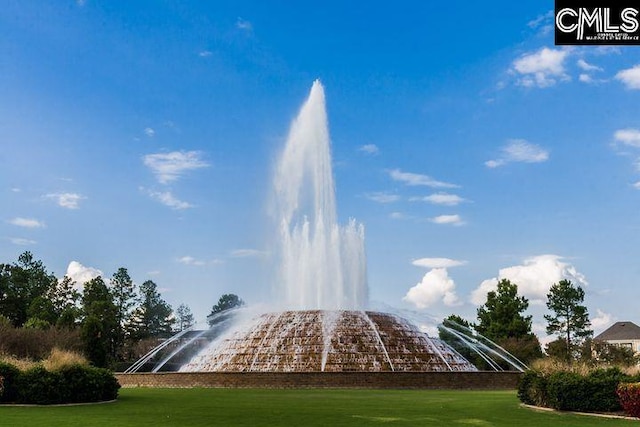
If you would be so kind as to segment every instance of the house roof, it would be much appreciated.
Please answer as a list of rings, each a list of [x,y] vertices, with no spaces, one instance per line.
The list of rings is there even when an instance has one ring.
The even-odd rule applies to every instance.
[[[608,341],[611,340],[640,340],[640,327],[632,322],[628,321],[623,321],[615,323],[603,332],[594,338],[596,340]]]

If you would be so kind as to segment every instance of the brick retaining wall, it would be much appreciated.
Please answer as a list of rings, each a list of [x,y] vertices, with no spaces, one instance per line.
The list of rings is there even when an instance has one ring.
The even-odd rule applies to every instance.
[[[124,388],[137,387],[185,388],[198,387],[223,388],[357,388],[380,389],[516,389],[521,374],[517,372],[483,372],[319,372],[285,373],[252,372],[216,373],[177,373],[173,372],[155,373],[115,374],[119,382]]]

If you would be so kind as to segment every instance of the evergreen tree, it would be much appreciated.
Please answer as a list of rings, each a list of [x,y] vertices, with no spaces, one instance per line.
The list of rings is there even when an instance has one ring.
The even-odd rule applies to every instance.
[[[136,303],[136,299],[135,288],[126,268],[121,267],[114,273],[110,282],[113,300],[116,310],[115,320],[118,326],[117,332],[115,338],[115,352],[116,356],[120,357],[122,352],[127,335],[126,332],[129,328],[129,324],[131,320],[132,310]]]
[[[172,308],[162,299],[160,294],[157,290],[157,286],[152,280],[146,280],[139,288],[141,302],[134,312],[131,324],[131,339],[138,340],[153,338],[167,337],[171,335],[173,322],[175,324]]]
[[[76,308],[80,300],[80,292],[77,291],[76,286],[76,282],[68,276],[64,276],[64,278],[58,281],[49,289],[48,298],[52,304],[57,317],[60,317],[65,311],[69,311],[70,308]]]
[[[525,297],[518,295],[518,286],[507,279],[503,279],[498,282],[497,291],[490,291],[487,295],[487,302],[477,310],[477,314],[479,322],[474,328],[482,335],[495,342],[523,362],[527,363],[542,356],[542,350],[538,339],[531,330],[532,316],[524,316],[523,313],[528,309],[529,303]]]
[[[219,299],[217,303],[212,308],[212,310],[208,317],[208,322],[210,326],[212,326],[219,321],[227,317],[224,315],[221,317],[215,316],[218,314],[231,309],[245,305],[244,301],[234,294],[223,294]]]
[[[4,264],[0,265],[0,313],[10,319],[14,326],[20,327],[29,319],[29,308],[35,299],[39,297],[46,297],[49,290],[57,280],[53,274],[48,272],[42,262],[34,259],[32,254],[27,251],[19,256],[18,262],[10,265]]]
[[[115,360],[117,340],[117,335],[119,331],[119,326],[117,322],[117,309],[114,303],[112,294],[100,276],[85,283],[82,298],[83,321],[81,327],[81,334],[85,354],[91,363],[100,367],[110,367]]]
[[[523,316],[523,312],[527,309],[529,305],[528,300],[524,297],[519,297],[517,293],[517,285],[512,283],[507,279],[503,279],[498,282],[497,290],[488,292],[486,303],[477,310],[477,315],[479,322],[476,329],[479,333],[494,341],[507,338],[517,337],[521,337],[525,336],[531,332],[531,328],[532,316]]]
[[[550,291],[547,295],[547,308],[553,313],[543,316],[547,322],[546,330],[548,335],[556,334],[564,345],[564,352],[567,362],[573,361],[577,356],[576,351],[583,340],[588,338],[593,335],[587,309],[582,303],[585,295],[584,290],[579,286],[574,286],[571,281],[564,279],[551,286]]]

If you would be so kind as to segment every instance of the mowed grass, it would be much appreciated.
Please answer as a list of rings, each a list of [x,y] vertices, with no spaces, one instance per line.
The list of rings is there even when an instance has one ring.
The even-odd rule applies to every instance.
[[[122,389],[118,402],[84,406],[38,407],[14,407],[0,406],[0,426],[14,427],[65,426],[107,426],[111,427],[132,426],[172,426],[176,427],[193,426],[371,426],[381,425],[400,426],[506,426],[513,427],[574,426],[578,427],[601,426],[627,426],[638,425],[637,421],[596,418],[585,416],[534,411],[520,406],[515,391],[352,390],[277,390],[233,389]]]

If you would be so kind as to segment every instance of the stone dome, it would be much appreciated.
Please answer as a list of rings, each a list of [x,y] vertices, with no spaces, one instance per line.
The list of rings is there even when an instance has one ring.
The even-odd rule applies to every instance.
[[[287,311],[264,314],[254,319],[251,324],[214,342],[179,370],[186,372],[194,371],[201,372],[333,372],[356,371],[362,372],[403,371],[421,372],[432,371],[473,371],[477,369],[443,341],[429,336],[401,317],[390,314],[370,311],[340,311],[309,310],[305,311]]]

